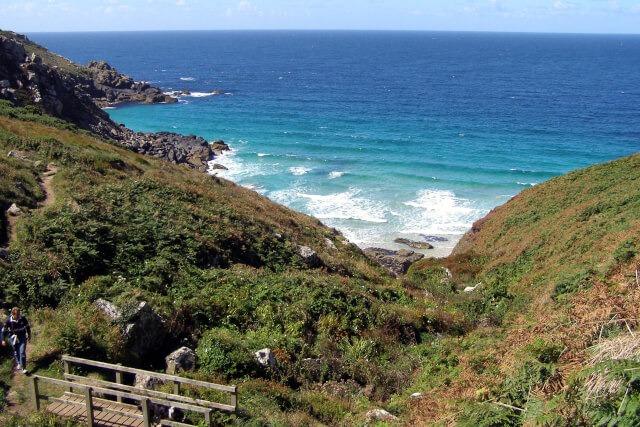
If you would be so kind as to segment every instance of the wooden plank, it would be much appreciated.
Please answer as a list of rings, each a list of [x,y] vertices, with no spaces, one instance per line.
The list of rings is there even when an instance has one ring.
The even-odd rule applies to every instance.
[[[95,411],[114,414],[128,417],[129,418],[142,419],[142,413],[137,406],[96,398],[93,399]],[[84,407],[85,403],[83,396],[67,392],[61,398],[51,397],[50,400],[71,406]]]
[[[171,401],[176,401],[198,406],[202,406],[210,408],[217,409],[229,412],[236,412],[237,408],[237,401],[235,398],[236,394],[231,394],[233,405],[229,405],[225,404],[173,394],[166,393],[154,390],[142,389],[132,386],[124,385],[107,381],[70,374],[65,374],[65,378],[71,381],[77,381],[82,384],[117,389],[150,397],[155,397]]]
[[[135,374],[147,375],[167,381],[176,381],[185,384],[214,389],[227,392],[237,392],[237,387],[234,385],[229,386],[197,380],[182,377],[178,376],[150,371],[113,364],[85,359],[66,355],[62,355],[62,360],[65,362],[70,362],[108,369],[118,372],[125,372]]]
[[[94,426],[107,427],[142,427],[144,423],[142,419],[115,413],[98,410],[94,410]],[[65,418],[73,418],[77,421],[83,423],[88,423],[85,407],[76,405],[77,401],[72,404],[66,404],[62,401],[57,401],[48,406],[47,411],[51,412]]]
[[[158,421],[161,426],[176,427],[193,427],[193,425],[189,424],[187,424],[171,420],[166,419],[162,419]]]

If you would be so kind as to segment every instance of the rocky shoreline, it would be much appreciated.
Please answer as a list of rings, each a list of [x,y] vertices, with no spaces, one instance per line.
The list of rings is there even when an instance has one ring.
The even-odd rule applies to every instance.
[[[171,132],[145,133],[136,132],[114,122],[102,108],[125,103],[166,103],[177,102],[176,98],[165,94],[159,89],[120,73],[103,61],[91,61],[86,68],[52,53],[33,43],[25,36],[3,31],[0,35],[0,99],[6,99],[18,106],[32,106],[44,113],[73,123],[80,128],[114,141],[135,152],[161,158],[170,162],[206,172],[216,153],[229,148],[223,141],[218,141],[216,150],[203,138],[192,135],[183,135]]]

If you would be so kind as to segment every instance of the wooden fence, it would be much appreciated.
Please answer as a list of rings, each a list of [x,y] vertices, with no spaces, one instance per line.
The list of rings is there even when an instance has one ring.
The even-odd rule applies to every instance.
[[[50,402],[58,404],[56,411],[59,415],[73,414],[72,408],[76,408],[78,414],[90,426],[105,425],[141,426],[148,427],[157,416],[152,408],[175,409],[203,414],[206,425],[211,425],[213,411],[218,410],[233,413],[238,411],[237,386],[228,386],[176,376],[64,355],[62,359],[64,367],[64,380],[32,375],[32,396],[36,409],[40,410],[40,399],[46,399]],[[198,387],[216,390],[229,397],[227,402],[216,402],[182,395],[183,386]],[[150,389],[135,387],[126,380],[135,375],[144,375],[164,383],[173,383],[173,393]],[[50,397],[41,393],[41,382],[64,388],[65,392],[61,397]],[[78,371],[86,372],[89,370],[102,372],[107,378],[112,377],[113,381],[89,377],[73,373],[73,366],[81,367]],[[170,419],[165,413],[154,421],[162,425],[179,427],[192,425]],[[106,414],[119,417],[119,421],[105,422]]]

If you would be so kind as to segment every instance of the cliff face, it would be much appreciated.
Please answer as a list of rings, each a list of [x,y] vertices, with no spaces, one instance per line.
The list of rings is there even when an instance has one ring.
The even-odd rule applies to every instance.
[[[104,138],[113,140],[138,153],[152,155],[177,164],[182,164],[203,171],[207,171],[208,163],[215,154],[205,139],[191,135],[187,136],[166,132],[158,134],[137,133],[112,121],[100,107],[126,102],[143,103],[176,102],[175,98],[166,95],[159,89],[140,82],[135,82],[131,77],[121,74],[104,62],[91,62],[88,67],[83,67],[56,55],[29,41],[26,37],[3,31],[0,35],[0,99],[6,99],[18,106],[32,106],[44,113],[67,121]]]
[[[13,38],[0,35],[0,97],[12,101],[15,105],[22,106],[33,105],[45,113],[73,123],[79,127],[107,138],[116,139],[121,139],[121,134],[117,125],[110,120],[108,115],[95,104],[85,89],[91,86],[91,80],[83,76],[60,72],[56,67],[52,67],[45,63],[42,58],[33,52],[29,53],[19,37]]]

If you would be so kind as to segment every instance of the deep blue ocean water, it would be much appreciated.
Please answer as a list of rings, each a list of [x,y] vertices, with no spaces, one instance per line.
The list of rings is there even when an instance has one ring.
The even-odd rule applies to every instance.
[[[427,236],[445,237],[447,242],[435,242],[434,255],[445,255],[473,222],[526,188],[572,170],[640,151],[640,36],[414,32],[356,32],[284,31],[73,33],[29,33],[29,38],[82,65],[91,60],[104,60],[123,73],[170,91],[190,90],[177,104],[129,106],[108,110],[113,119],[137,131],[171,131],[197,134],[211,140],[224,139],[234,151],[216,160],[230,169],[216,173],[335,227],[360,246],[401,247],[392,243],[395,236],[420,240]]]

